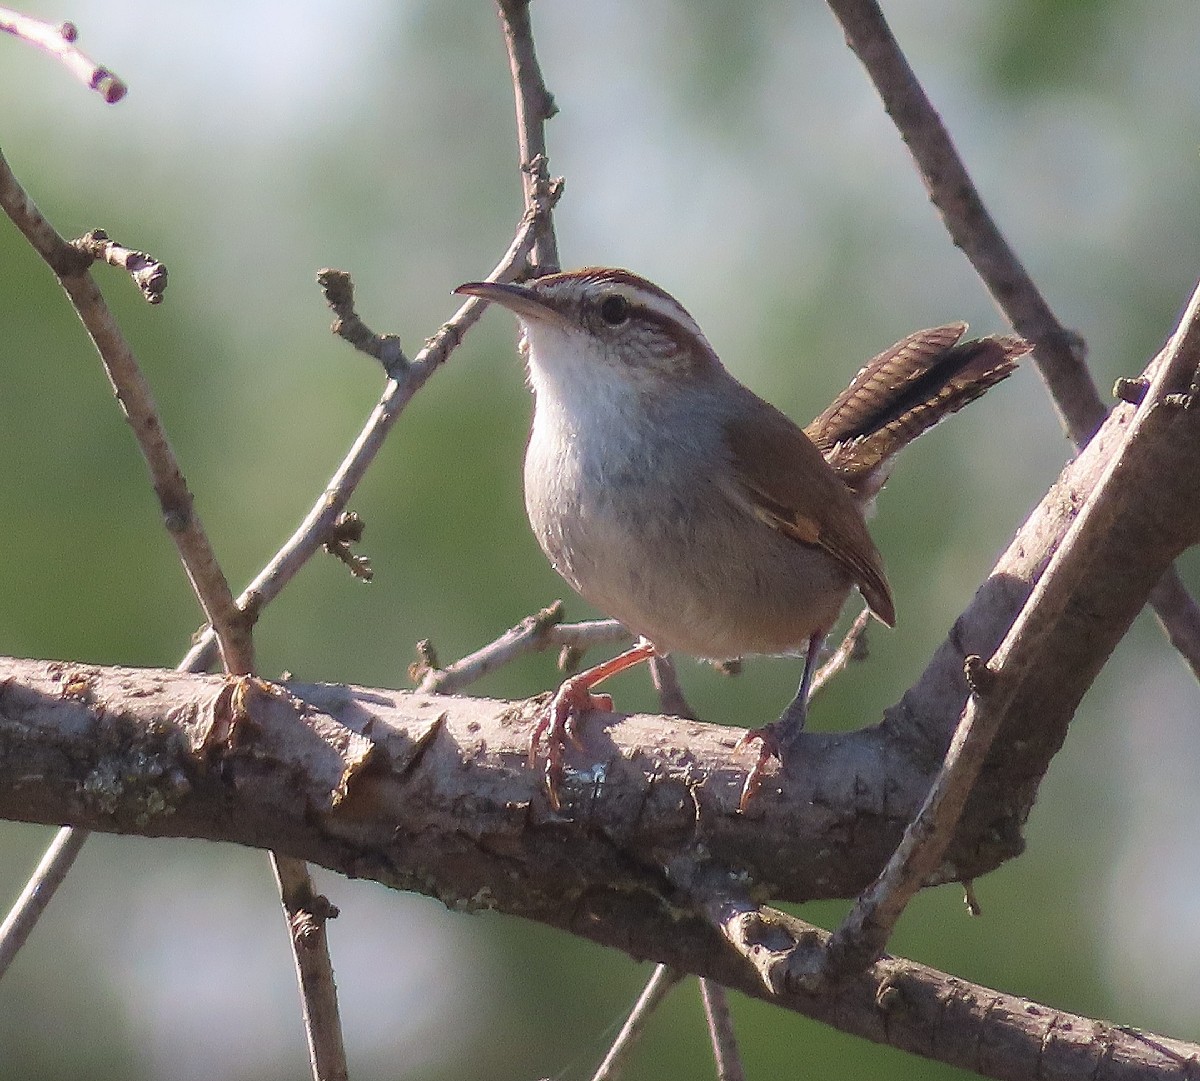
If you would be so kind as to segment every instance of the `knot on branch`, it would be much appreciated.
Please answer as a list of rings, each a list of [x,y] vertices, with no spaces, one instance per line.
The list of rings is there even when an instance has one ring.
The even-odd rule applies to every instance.
[[[128,272],[147,302],[154,305],[162,302],[168,279],[168,272],[166,266],[148,253],[128,248],[110,239],[105,230],[96,228],[71,242],[71,246],[87,259],[75,273],[81,273],[94,261],[101,261]]]
[[[326,922],[339,916],[341,911],[323,895],[313,893],[300,908],[289,914],[289,928],[296,945],[308,951],[320,947],[322,933]]]
[[[369,557],[354,554],[351,546],[361,542],[365,529],[365,523],[356,513],[347,511],[338,515],[323,542],[323,547],[326,552],[341,561],[348,569],[353,577],[364,582],[372,582],[374,573]]]
[[[972,654],[964,658],[963,669],[967,683],[973,695],[982,698],[993,692],[998,682],[999,673],[978,655]]]

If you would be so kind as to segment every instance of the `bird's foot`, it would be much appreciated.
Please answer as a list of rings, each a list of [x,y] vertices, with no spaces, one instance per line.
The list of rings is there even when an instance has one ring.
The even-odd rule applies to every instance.
[[[739,800],[739,810],[744,812],[764,781],[767,767],[772,759],[777,759],[784,768],[794,752],[797,739],[804,726],[805,709],[796,709],[795,702],[779,719],[759,728],[749,730],[741,738],[735,748],[735,752],[744,749],[756,741],[760,743],[758,759],[748,772]]]
[[[577,748],[582,746],[579,732],[583,715],[590,711],[613,712],[612,695],[592,693],[584,674],[564,681],[549,702],[540,709],[529,743],[527,764],[532,768],[536,765],[539,747],[545,737],[545,762],[544,773],[549,801],[556,812],[561,807],[559,793],[565,774],[565,756],[568,743]]]
[[[739,800],[739,811],[744,812],[761,786],[766,775],[767,766],[773,758],[783,762],[784,746],[780,736],[782,722],[776,721],[759,728],[747,731],[740,739],[735,747],[735,753],[748,747],[755,742],[760,742],[759,757],[747,774]]]

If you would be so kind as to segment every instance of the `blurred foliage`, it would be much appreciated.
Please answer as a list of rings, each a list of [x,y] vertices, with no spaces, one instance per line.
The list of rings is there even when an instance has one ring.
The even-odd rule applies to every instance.
[[[453,285],[484,274],[506,246],[520,214],[507,65],[488,3],[152,5],[142,0],[81,0],[70,13],[88,50],[131,83],[127,101],[108,110],[41,54],[0,40],[4,152],[35,200],[69,236],[97,226],[164,259],[172,275],[165,305],[150,310],[115,270],[95,271],[148,375],[207,528],[236,589],[250,579],[313,503],[375,402],[382,376],[332,336],[313,274],[327,264],[351,270],[367,323],[401,334],[411,353],[454,310]],[[540,58],[561,110],[549,131],[553,167],[569,180],[557,220],[565,262],[629,264],[687,303],[733,371],[800,421],[813,416],[866,357],[916,327],[966,317],[983,333],[1002,325],[971,270],[946,239],[878,102],[822,5],[605,1],[587,6],[534,4]],[[984,6],[895,0],[886,10],[992,206],[1056,310],[1088,338],[1102,391],[1157,350],[1197,275],[1197,152],[1200,92],[1192,75],[1200,12],[1194,4],[1000,0]],[[1195,789],[1185,765],[1200,754],[1172,725],[1196,717],[1196,689],[1145,618],[1090,693],[1030,821],[1028,853],[977,885],[986,915],[970,920],[950,887],[920,897],[901,925],[896,952],[1047,1003],[1197,1037],[1200,941],[1120,940],[1131,923],[1196,926]],[[0,1059],[9,1077],[274,1079],[305,1074],[290,965],[262,859],[220,847],[97,838],[0,989]],[[561,595],[573,620],[589,614],[545,565],[523,522],[519,466],[530,408],[508,318],[489,315],[409,408],[355,499],[377,581],[362,586],[331,559],[317,558],[263,618],[257,640],[264,673],[403,687],[416,640],[429,636],[448,661]],[[144,665],[174,665],[200,622],[131,440],[89,344],[50,276],[11,227],[0,227],[0,537],[0,649],[13,654]],[[431,903],[332,878],[325,885],[345,915],[332,929],[354,1077],[587,1077],[650,970],[624,957],[512,919],[447,914]],[[871,632],[871,659],[843,676],[814,710],[814,725],[849,728],[870,721],[905,688],[1069,453],[1030,369],[906,454],[873,523],[897,592],[900,630]],[[966,1077],[735,997],[749,1076]],[[707,719],[751,723],[772,716],[795,688],[796,664],[757,659],[734,681],[683,660],[684,689]],[[684,983],[654,1020],[629,1078],[703,1077],[712,1072],[694,983]],[[558,678],[549,655],[528,658],[478,685],[478,693],[524,697]],[[50,831],[7,824],[0,831],[8,903]],[[632,673],[615,687],[622,708],[653,708],[647,679]],[[240,942],[266,950],[233,979]],[[842,908],[825,904],[800,911],[831,926]],[[209,1045],[184,1021],[201,1000]],[[55,20],[63,13],[33,2],[25,10]]]

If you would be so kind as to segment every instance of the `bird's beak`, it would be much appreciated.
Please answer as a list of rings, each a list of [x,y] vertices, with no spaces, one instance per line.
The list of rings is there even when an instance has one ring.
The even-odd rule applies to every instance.
[[[466,282],[455,289],[454,293],[475,296],[508,309],[524,321],[559,323],[567,322],[565,316],[546,298],[538,294],[527,285],[512,283],[488,282]]]

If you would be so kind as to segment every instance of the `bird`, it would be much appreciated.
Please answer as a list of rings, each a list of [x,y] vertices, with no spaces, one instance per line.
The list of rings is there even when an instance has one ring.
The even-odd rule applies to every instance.
[[[592,691],[599,682],[641,661],[677,653],[718,661],[759,654],[803,656],[805,665],[796,695],[777,721],[747,732],[740,745],[761,741],[760,758],[748,773],[739,806],[745,809],[772,758],[787,765],[806,719],[809,689],[822,644],[854,587],[877,619],[890,627],[896,618],[893,594],[865,519],[897,453],[913,440],[1011,374],[1030,345],[1015,334],[962,341],[967,324],[958,322],[912,333],[865,364],[830,405],[803,429],[732,376],[687,310],[667,291],[627,269],[586,267],[516,282],[468,281],[454,290],[507,308],[521,324],[520,345],[534,397],[534,414],[524,462],[524,502],[531,529],[554,569],[579,595],[638,636],[633,648],[565,680],[537,717],[527,751],[532,766],[546,737],[545,784],[552,806],[559,808],[567,744],[577,743],[580,720],[590,709],[612,711],[612,698]]]

